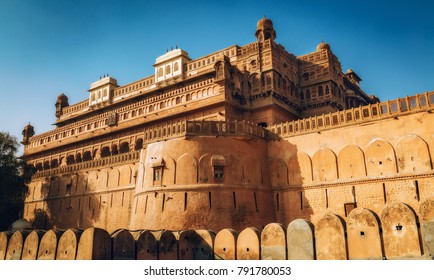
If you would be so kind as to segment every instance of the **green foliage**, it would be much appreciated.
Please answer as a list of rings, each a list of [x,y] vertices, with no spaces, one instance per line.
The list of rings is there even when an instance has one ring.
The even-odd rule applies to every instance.
[[[0,231],[5,230],[17,219],[21,218],[24,206],[24,201],[28,193],[28,189],[27,184],[30,180],[35,170],[33,166],[27,164],[21,159],[16,157],[17,150],[19,146],[16,138],[4,132],[0,132]]]

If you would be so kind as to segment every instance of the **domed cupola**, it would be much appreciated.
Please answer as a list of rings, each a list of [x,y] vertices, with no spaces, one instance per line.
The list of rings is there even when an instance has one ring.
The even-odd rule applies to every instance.
[[[317,46],[316,51],[320,51],[325,49],[329,51],[331,51],[330,47],[331,46],[323,41]]]
[[[275,40],[276,36],[276,33],[274,29],[273,24],[271,20],[265,17],[258,21],[255,36],[256,37],[258,42],[262,42],[269,39],[274,40]]]

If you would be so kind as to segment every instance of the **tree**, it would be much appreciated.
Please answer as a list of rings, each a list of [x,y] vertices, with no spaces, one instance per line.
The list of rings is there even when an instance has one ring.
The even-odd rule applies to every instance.
[[[27,184],[30,180],[35,170],[33,166],[28,164],[23,160],[15,156],[16,155],[19,145],[16,138],[5,132],[0,132],[0,231],[5,230],[16,220],[22,218],[22,215],[24,207],[24,201],[28,193],[28,188]]]

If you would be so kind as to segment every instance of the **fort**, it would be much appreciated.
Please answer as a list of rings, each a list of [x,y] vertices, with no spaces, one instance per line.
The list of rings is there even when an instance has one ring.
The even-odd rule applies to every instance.
[[[38,169],[30,184],[30,194],[25,201],[24,218],[38,223],[41,228],[77,228],[64,232],[78,240],[78,236],[96,236],[96,232],[110,232],[114,241],[119,231],[135,237],[136,246],[144,234],[148,244],[163,244],[167,234],[179,245],[177,258],[181,258],[182,241],[189,235],[199,235],[218,256],[226,256],[226,248],[231,248],[238,259],[248,259],[244,250],[238,254],[237,248],[258,248],[254,258],[336,259],[431,258],[434,253],[434,182],[433,177],[434,139],[432,131],[434,120],[434,91],[383,102],[373,95],[367,95],[360,87],[361,78],[351,68],[344,73],[337,57],[327,43],[321,42],[312,53],[296,57],[275,41],[276,33],[271,20],[264,18],[257,22],[256,41],[242,47],[235,45],[197,59],[191,59],[186,51],[176,48],[157,58],[154,65],[155,75],[124,85],[118,85],[116,78],[106,75],[90,85],[88,99],[69,106],[67,95],[60,94],[55,102],[56,129],[34,136],[34,128],[28,124],[23,131],[24,158]],[[50,233],[60,239],[60,234],[52,229]],[[2,233],[4,241],[12,236]]]

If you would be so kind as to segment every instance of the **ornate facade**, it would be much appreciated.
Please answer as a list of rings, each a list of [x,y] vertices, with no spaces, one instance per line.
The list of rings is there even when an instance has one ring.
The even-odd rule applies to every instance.
[[[337,57],[327,43],[321,42],[313,53],[296,57],[275,41],[276,35],[271,20],[265,18],[258,21],[255,42],[242,47],[235,45],[197,59],[191,59],[183,49],[174,49],[156,59],[154,75],[126,85],[119,85],[114,77],[104,76],[90,86],[88,99],[71,106],[63,93],[56,100],[56,129],[35,136],[31,125],[23,130],[24,158],[37,168],[25,206],[25,218],[32,220],[44,214],[44,222],[64,228],[69,227],[83,228],[100,227],[110,231],[120,228],[177,230],[203,228],[219,231],[225,228],[243,229],[250,226],[261,228],[272,222],[287,224],[301,217],[318,226],[326,214],[346,221],[353,209],[364,209],[376,217],[380,224],[394,224],[396,219],[419,239],[421,221],[431,221],[434,214],[430,203],[434,195],[432,162],[434,142],[430,125],[433,121],[434,92],[379,103],[378,97],[366,95],[360,87],[360,77],[351,69],[344,73]],[[386,213],[402,208],[403,220]]]

